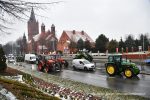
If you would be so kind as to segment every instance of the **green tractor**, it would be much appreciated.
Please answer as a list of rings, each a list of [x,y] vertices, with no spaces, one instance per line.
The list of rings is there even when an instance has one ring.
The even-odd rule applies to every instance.
[[[93,57],[87,52],[82,52],[84,51],[80,52],[73,58],[76,59],[85,59],[89,61],[90,62],[94,61],[93,60]]]
[[[126,78],[131,78],[138,75],[140,72],[139,68],[137,67],[135,63],[133,63],[129,60],[127,58],[123,58],[122,55],[112,55],[108,57],[108,61],[105,65],[106,69],[106,71],[109,75],[110,76],[118,75],[122,73],[123,72]]]

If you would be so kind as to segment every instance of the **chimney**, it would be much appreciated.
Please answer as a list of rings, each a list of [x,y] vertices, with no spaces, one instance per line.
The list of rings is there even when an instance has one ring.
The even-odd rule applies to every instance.
[[[81,34],[84,35],[84,31],[82,29]]]
[[[76,33],[74,29],[73,32],[74,35]]]

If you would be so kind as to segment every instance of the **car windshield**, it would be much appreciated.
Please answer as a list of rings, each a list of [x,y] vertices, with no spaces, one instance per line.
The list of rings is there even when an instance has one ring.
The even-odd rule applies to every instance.
[[[83,63],[86,64],[90,64],[90,62],[86,60],[84,60]]]

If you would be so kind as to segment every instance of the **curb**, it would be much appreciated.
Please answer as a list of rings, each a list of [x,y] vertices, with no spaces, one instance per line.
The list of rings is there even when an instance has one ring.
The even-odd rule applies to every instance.
[[[150,73],[142,72],[138,74],[141,74],[146,75],[150,75]]]

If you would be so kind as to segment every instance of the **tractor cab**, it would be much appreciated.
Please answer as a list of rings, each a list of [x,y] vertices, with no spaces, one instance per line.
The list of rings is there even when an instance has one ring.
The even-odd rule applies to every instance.
[[[50,58],[52,59],[59,63],[61,67],[63,66],[64,67],[68,67],[69,63],[65,60],[62,58],[60,54],[52,54],[48,56],[52,57]]]
[[[138,67],[137,68],[136,64],[131,62],[131,60],[129,60],[125,57],[122,57],[122,55],[111,55],[108,57],[108,61],[105,65],[106,69],[106,72],[111,76],[118,75],[116,74],[121,74],[123,72],[125,76],[125,77],[129,78],[133,78],[131,77],[138,75],[140,71]]]

